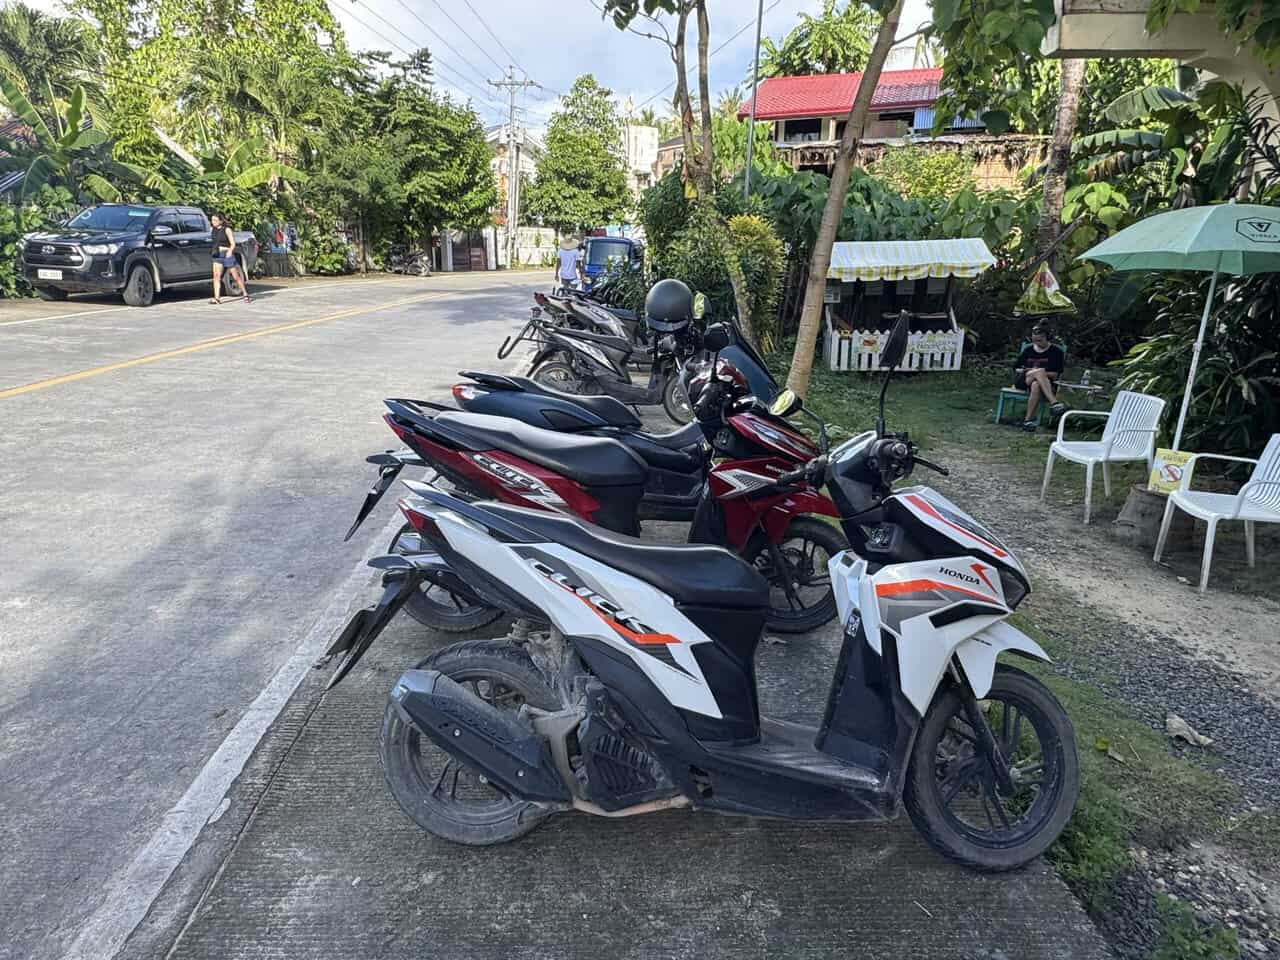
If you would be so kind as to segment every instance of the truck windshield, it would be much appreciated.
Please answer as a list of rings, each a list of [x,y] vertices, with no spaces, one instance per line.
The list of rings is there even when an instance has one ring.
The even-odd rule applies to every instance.
[[[618,258],[625,262],[630,254],[630,244],[625,240],[602,240],[592,239],[587,242],[586,264],[592,266],[605,266],[611,258]]]
[[[120,205],[118,206],[102,206],[85,209],[69,221],[69,226],[78,229],[105,230],[115,231],[120,230],[130,230],[142,226],[154,211],[152,208]]]

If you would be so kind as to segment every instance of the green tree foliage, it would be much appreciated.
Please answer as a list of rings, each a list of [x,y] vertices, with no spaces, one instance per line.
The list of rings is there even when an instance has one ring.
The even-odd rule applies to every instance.
[[[974,186],[973,159],[964,151],[950,151],[926,150],[914,147],[888,150],[882,158],[869,166],[869,172],[889,184],[901,195],[908,198],[951,198],[963,190]]]
[[[749,121],[717,114],[712,118],[712,139],[714,147],[714,172],[717,180],[727,180],[740,174],[745,169],[747,137],[750,125]],[[779,173],[787,169],[787,165],[777,157],[770,123],[758,122],[756,127],[752,149],[752,165],[754,170],[766,173]]]
[[[761,46],[760,77],[789,76],[860,71],[865,66],[881,19],[858,0],[845,0],[843,7],[838,0],[823,0],[822,11],[816,16],[801,12],[799,22],[778,44],[769,38],[763,38]]]
[[[1273,68],[1280,65],[1280,7],[1269,0],[1218,0],[1214,6],[1221,31],[1242,44],[1250,46],[1263,62]],[[1147,9],[1147,30],[1153,34],[1162,30],[1175,15],[1182,12],[1193,13],[1200,11],[1204,5],[1201,0],[1152,0]]]
[[[0,71],[38,108],[43,110],[56,109],[59,100],[67,101],[76,87],[84,86],[90,101],[101,100],[95,80],[100,60],[100,48],[96,34],[88,23],[74,19],[51,16],[19,2],[0,4]]]
[[[0,148],[7,156],[0,157],[0,174],[20,171],[25,174],[17,191],[22,200],[46,186],[63,187],[85,200],[118,200],[125,198],[121,186],[132,187],[135,197],[140,192],[149,191],[164,198],[175,197],[174,187],[158,172],[114,160],[111,155],[109,138],[100,128],[83,126],[85,95],[83,88],[76,87],[64,109],[56,109],[42,115],[7,76],[0,75],[0,98],[11,113],[30,128],[29,139],[0,138]]]
[[[740,264],[749,294],[752,326],[764,351],[771,353],[781,338],[778,322],[778,303],[785,266],[783,245],[769,221],[759,215],[743,214],[728,218],[729,246]]]
[[[621,153],[621,134],[620,121],[609,90],[599,86],[591,74],[578,77],[558,112],[552,115],[548,126],[545,151],[538,163],[535,180],[528,189],[528,208],[531,213],[559,229],[578,231],[618,220],[631,203]]]
[[[19,243],[24,235],[49,227],[73,211],[74,205],[71,193],[64,188],[45,185],[22,203],[0,203],[0,299],[30,295],[30,290],[18,265]]]

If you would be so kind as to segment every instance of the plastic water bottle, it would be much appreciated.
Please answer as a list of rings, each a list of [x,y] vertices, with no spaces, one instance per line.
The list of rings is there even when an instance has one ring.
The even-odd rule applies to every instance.
[[[1081,380],[1081,384],[1084,386],[1088,386],[1090,382],[1090,378],[1091,370],[1087,369],[1083,372]]]

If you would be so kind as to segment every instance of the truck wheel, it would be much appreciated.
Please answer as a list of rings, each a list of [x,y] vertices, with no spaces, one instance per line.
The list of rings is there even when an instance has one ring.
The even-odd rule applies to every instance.
[[[123,293],[124,302],[131,306],[145,307],[151,305],[154,298],[155,288],[153,277],[149,267],[144,264],[137,264],[131,269]]]
[[[47,301],[63,301],[67,299],[68,295],[67,291],[55,288],[47,287],[36,287],[36,292],[40,299]]]

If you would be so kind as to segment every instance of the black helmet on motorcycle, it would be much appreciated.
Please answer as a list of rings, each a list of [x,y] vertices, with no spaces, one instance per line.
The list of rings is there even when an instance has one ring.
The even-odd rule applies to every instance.
[[[645,302],[645,311],[646,321],[650,328],[663,333],[671,333],[685,329],[693,319],[694,296],[689,287],[684,283],[672,277],[655,283],[648,292]]]

